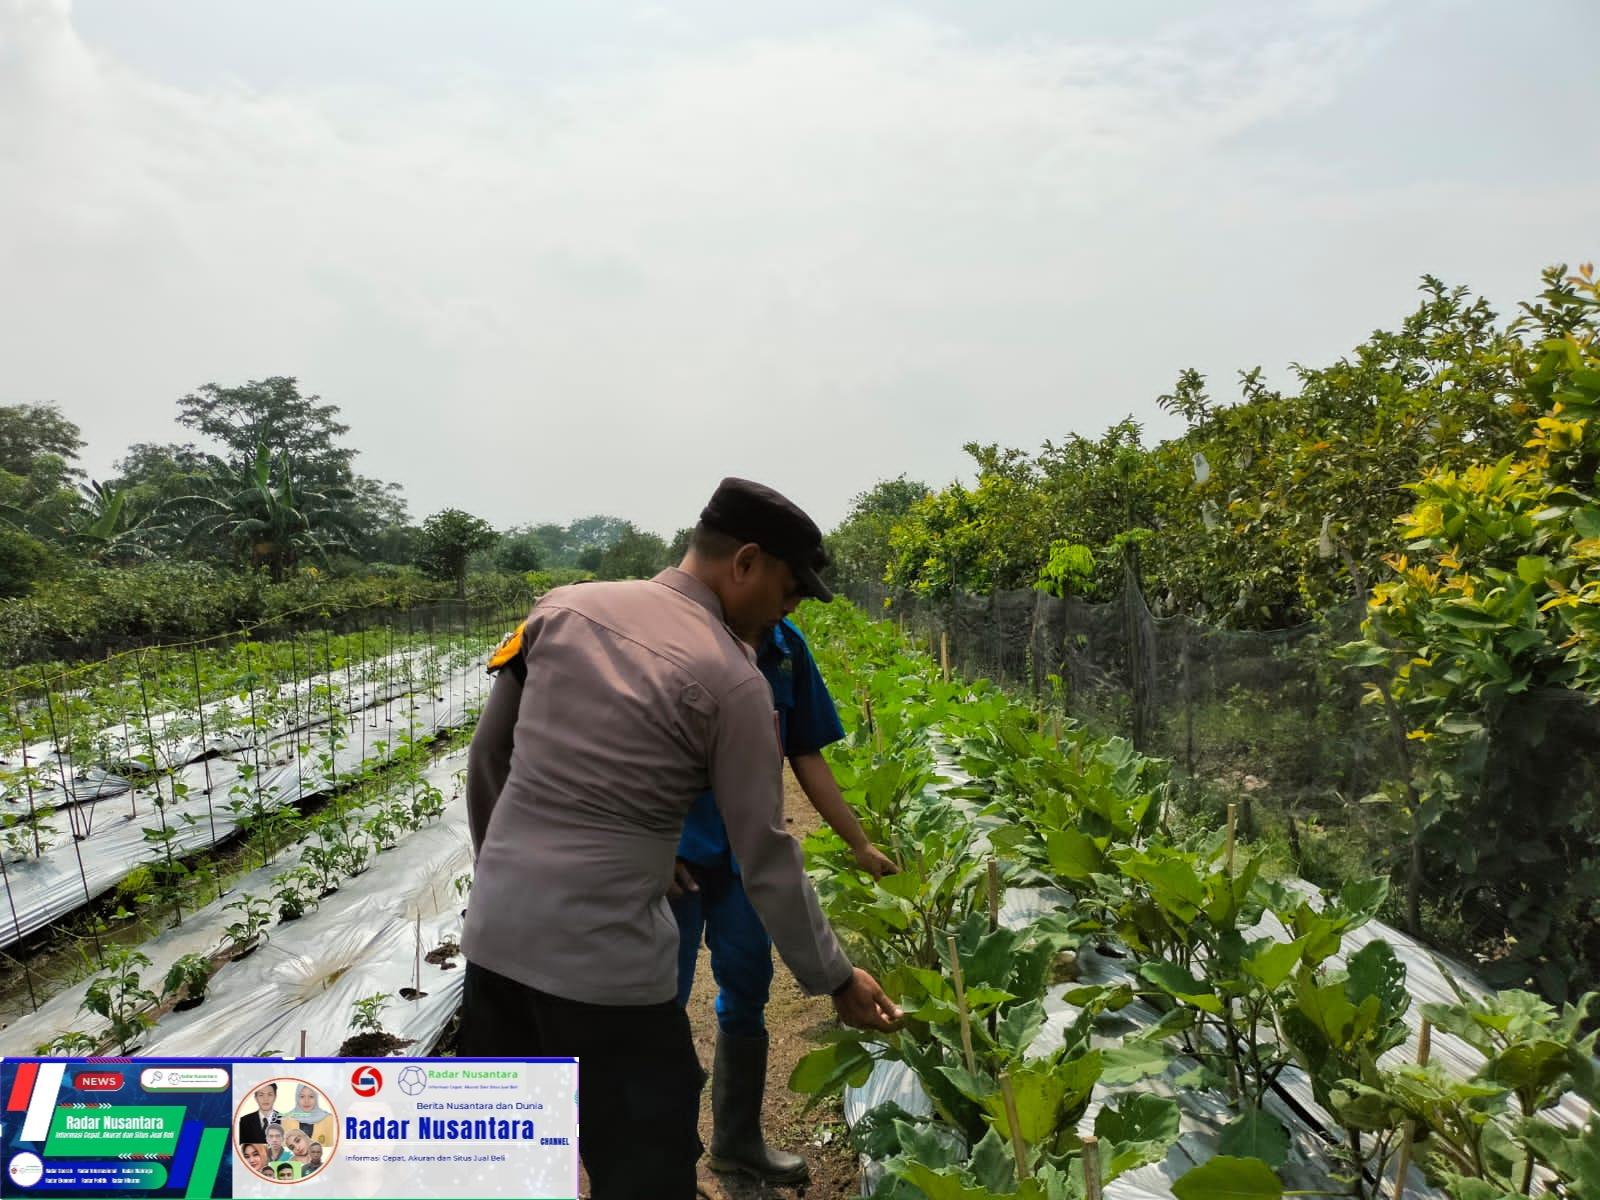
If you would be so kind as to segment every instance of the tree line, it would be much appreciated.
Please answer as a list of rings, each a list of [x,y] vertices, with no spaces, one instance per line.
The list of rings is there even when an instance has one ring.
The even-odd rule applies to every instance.
[[[669,561],[676,545],[616,517],[596,515],[563,524],[548,522],[498,530],[478,516],[451,507],[412,524],[400,485],[361,475],[338,406],[302,392],[295,377],[277,376],[233,386],[208,384],[177,400],[177,423],[196,437],[192,442],[136,442],[116,463],[111,479],[89,480],[77,462],[84,443],[81,429],[52,404],[0,404],[0,598],[27,596],[41,584],[80,572],[186,560],[260,574],[276,584],[307,567],[347,576],[379,563],[414,567],[465,595],[470,571],[517,573],[556,569],[614,578],[651,574]]]

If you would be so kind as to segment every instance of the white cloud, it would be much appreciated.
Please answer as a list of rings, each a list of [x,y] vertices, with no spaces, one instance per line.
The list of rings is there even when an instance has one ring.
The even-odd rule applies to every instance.
[[[748,43],[559,86],[504,88],[471,77],[420,98],[362,84],[265,93],[240,85],[197,93],[139,75],[81,43],[63,4],[0,0],[0,356],[9,366],[1,400],[56,400],[85,427],[98,472],[130,441],[173,437],[173,399],[199,383],[289,373],[345,408],[367,472],[403,482],[418,514],[454,503],[503,522],[610,510],[666,532],[690,520],[721,473],[753,474],[785,488],[830,524],[853,491],[902,469],[938,482],[962,468],[959,444],[971,437],[1030,445],[1073,429],[1090,433],[1151,399],[1185,364],[1293,357],[1308,334],[1273,293],[1318,278],[1331,301],[1359,311],[1356,334],[1387,316],[1367,277],[1338,268],[1429,227],[1448,240],[1459,227],[1353,180],[1314,153],[1242,153],[1238,136],[1333,96],[1375,46],[1370,14],[1333,14],[1297,30],[1265,10],[1128,44],[1035,40],[979,45],[932,21],[900,16],[801,40]],[[1540,198],[1491,195],[1492,215]]]

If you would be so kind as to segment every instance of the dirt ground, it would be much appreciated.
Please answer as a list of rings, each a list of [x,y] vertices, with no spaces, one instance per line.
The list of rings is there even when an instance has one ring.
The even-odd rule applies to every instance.
[[[787,1200],[801,1196],[809,1200],[841,1200],[858,1194],[858,1166],[838,1102],[824,1102],[803,1116],[804,1099],[789,1092],[786,1081],[799,1059],[819,1044],[816,1037],[837,1025],[828,999],[805,997],[781,960],[776,958],[775,976],[766,1015],[770,1044],[764,1128],[769,1144],[807,1158],[811,1177],[805,1188],[768,1186],[746,1177],[714,1174],[701,1160],[699,1175],[701,1189],[714,1200]],[[714,1055],[716,1020],[713,1006],[716,993],[707,950],[702,946],[689,1012],[699,1058],[709,1074]],[[791,832],[801,838],[821,823],[790,772],[785,772],[786,813]],[[711,1139],[710,1085],[708,1080],[701,1102],[700,1137],[708,1147]]]

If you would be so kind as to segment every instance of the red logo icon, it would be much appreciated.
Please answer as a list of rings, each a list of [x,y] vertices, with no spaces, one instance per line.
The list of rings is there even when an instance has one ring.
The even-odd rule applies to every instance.
[[[74,1085],[78,1090],[89,1091],[116,1091],[122,1088],[124,1081],[121,1073],[112,1072],[108,1073],[79,1073],[74,1080]]]
[[[358,1096],[369,1098],[376,1095],[381,1089],[383,1082],[381,1073],[374,1067],[368,1065],[357,1068],[352,1074],[351,1079],[352,1088]]]

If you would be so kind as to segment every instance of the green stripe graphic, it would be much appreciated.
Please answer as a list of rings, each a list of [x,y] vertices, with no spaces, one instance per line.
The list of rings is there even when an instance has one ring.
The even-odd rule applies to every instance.
[[[203,1132],[185,1194],[187,1200],[206,1200],[213,1195],[213,1187],[227,1141],[229,1131],[225,1128],[207,1128]]]

